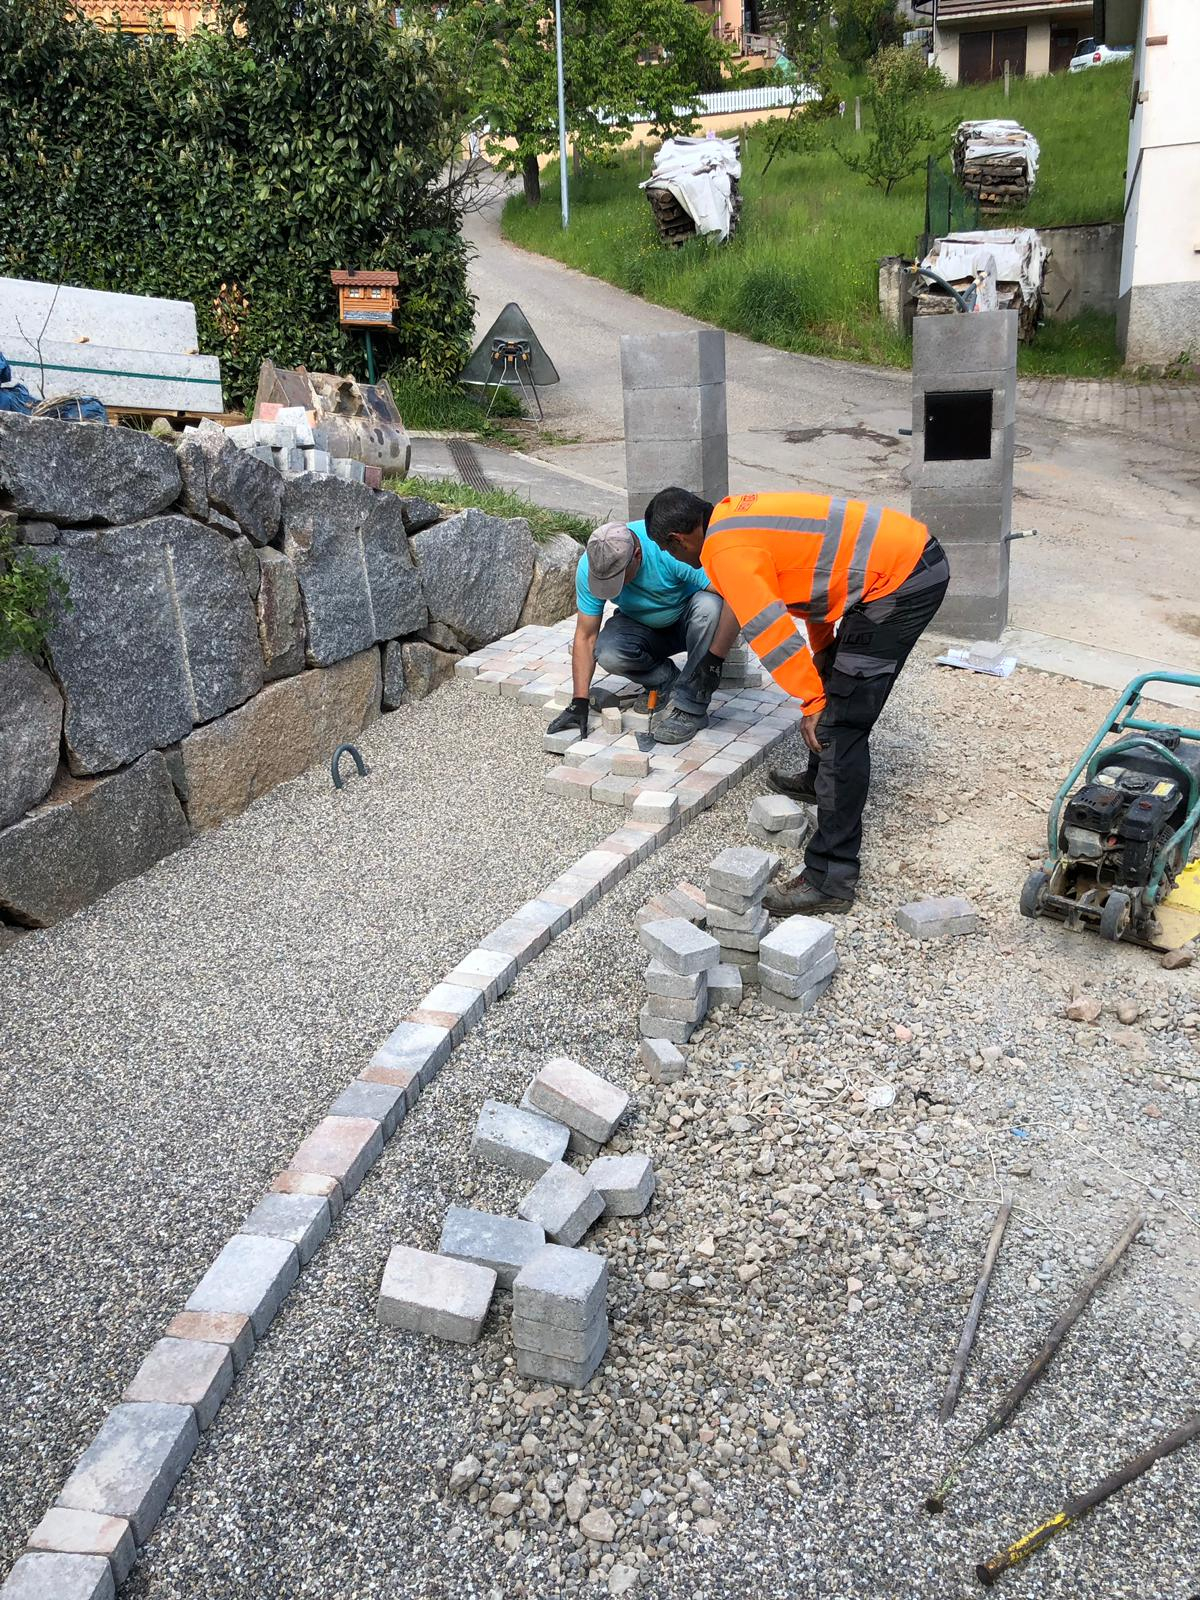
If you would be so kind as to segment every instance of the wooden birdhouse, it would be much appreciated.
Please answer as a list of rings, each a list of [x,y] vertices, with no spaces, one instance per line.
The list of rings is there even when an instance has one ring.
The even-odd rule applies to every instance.
[[[398,272],[384,270],[333,269],[330,274],[331,281],[339,290],[339,320],[342,327],[366,329],[394,329],[393,313],[398,303]]]

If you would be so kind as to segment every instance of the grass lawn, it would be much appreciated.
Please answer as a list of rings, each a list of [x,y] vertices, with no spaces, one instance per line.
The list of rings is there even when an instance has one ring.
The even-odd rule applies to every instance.
[[[563,233],[557,203],[557,168],[542,175],[546,202],[531,210],[518,194],[505,207],[502,230],[514,243],[558,259],[651,300],[781,348],[893,366],[909,365],[910,343],[887,329],[878,316],[877,269],[880,256],[911,253],[924,226],[924,169],[885,195],[845,167],[832,142],[855,140],[851,118],[829,126],[822,145],[810,154],[782,153],[762,175],[773,137],[772,123],[756,125],[743,136],[743,226],[728,245],[697,241],[673,252],[660,244],[638,182],[645,176],[642,154],[633,153],[609,168],[592,168],[572,185],[571,229]],[[966,117],[1007,116],[1022,122],[1041,142],[1041,162],[1031,204],[1011,221],[1040,226],[1115,220],[1122,215],[1131,67],[1116,65],[1077,74],[1014,81],[1007,102],[1001,84],[949,89],[931,98],[932,113],[947,124],[945,167],[953,124]],[[1042,328],[1034,345],[1019,352],[1021,372],[1097,376],[1120,370],[1113,319],[1093,315]]]
[[[475,507],[501,518],[525,518],[535,539],[542,542],[559,533],[565,533],[583,543],[593,530],[594,523],[580,516],[535,505],[508,491],[500,490],[478,490],[457,480],[414,477],[406,479],[391,477],[384,479],[385,487],[400,495],[424,498],[440,505],[461,508]]]

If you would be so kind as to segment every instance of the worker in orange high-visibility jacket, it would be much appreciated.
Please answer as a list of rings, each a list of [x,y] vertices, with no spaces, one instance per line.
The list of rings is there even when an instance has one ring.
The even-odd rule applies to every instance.
[[[715,506],[685,490],[668,487],[651,499],[644,516],[649,537],[679,559],[701,567],[735,614],[743,634],[778,684],[803,704],[801,732],[810,753],[805,773],[771,773],[775,788],[817,805],[817,826],[806,850],[804,871],[767,892],[766,908],[780,915],[846,910],[853,902],[858,881],[863,814],[870,782],[869,735],[909,654],[940,606],[950,578],[945,553],[924,525],[898,510],[822,494],[779,492],[728,497]]]

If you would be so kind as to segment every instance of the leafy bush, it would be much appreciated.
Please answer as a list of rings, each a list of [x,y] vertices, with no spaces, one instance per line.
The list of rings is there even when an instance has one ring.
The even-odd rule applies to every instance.
[[[868,182],[890,194],[896,184],[922,167],[935,142],[948,133],[952,124],[936,120],[925,108],[925,103],[935,91],[945,87],[945,79],[939,70],[928,66],[921,50],[888,45],[875,56],[868,69],[869,87],[866,98],[872,126],[870,140],[863,151],[842,148],[838,151],[850,169],[866,177]]]
[[[40,559],[27,550],[14,544],[11,536],[0,529],[0,662],[21,650],[34,657],[40,656],[51,622],[55,602],[69,611],[70,602],[66,577],[57,561]]]
[[[394,9],[380,0],[218,0],[217,24],[183,42],[157,33],[139,37],[103,29],[57,0],[0,0],[0,124],[7,130],[0,144],[0,273],[85,287],[193,300],[202,349],[220,356],[227,403],[244,404],[252,397],[261,360],[349,372],[362,365],[362,340],[339,329],[331,267],[394,267],[401,281],[397,328],[382,359],[406,362],[435,379],[454,374],[465,356],[471,321],[456,199],[441,177],[454,136],[460,93],[428,33],[394,26]]]
[[[881,49],[870,62],[867,73],[871,89],[880,94],[894,94],[912,97],[919,97],[947,88],[947,80],[939,68],[928,63],[925,52],[918,47],[905,47],[898,45],[888,45]]]
[[[836,9],[837,18],[836,31],[838,53],[851,67],[861,69],[882,47],[898,44],[907,25],[897,10],[896,0],[839,0]]]

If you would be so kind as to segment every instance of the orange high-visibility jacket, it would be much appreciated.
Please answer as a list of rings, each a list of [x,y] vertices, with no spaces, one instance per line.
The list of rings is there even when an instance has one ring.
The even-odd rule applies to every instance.
[[[800,492],[776,492],[728,497],[714,508],[702,552],[702,564],[711,582],[735,613],[745,636],[781,688],[802,701],[805,714],[820,712],[826,696],[811,655],[832,643],[835,624],[852,605],[882,597],[896,590],[916,567],[928,539],[928,528],[904,513],[860,501]],[[808,644],[794,617],[805,620]]]

